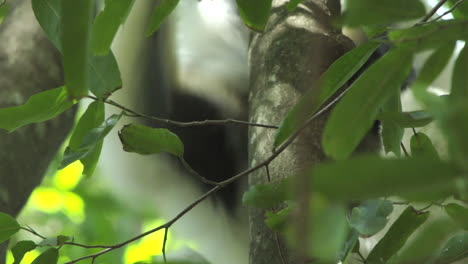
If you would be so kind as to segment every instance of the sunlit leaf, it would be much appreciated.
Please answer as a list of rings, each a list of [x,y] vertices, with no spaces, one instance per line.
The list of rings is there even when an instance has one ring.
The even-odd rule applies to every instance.
[[[133,6],[134,0],[105,0],[105,8],[99,13],[94,22],[91,33],[91,48],[94,54],[100,55],[104,55],[108,53],[110,49],[110,47],[120,25],[124,23],[132,6]]]
[[[89,51],[87,60],[88,80],[89,90],[98,97],[101,98],[106,97],[116,90],[119,89],[122,83],[118,66],[112,51],[105,56],[93,56]],[[32,4],[33,10],[38,21],[41,26],[46,33],[48,37],[59,50],[63,50],[60,39],[63,26],[61,22],[61,9],[60,0],[32,0]]]
[[[447,264],[464,259],[464,258],[468,257],[468,232],[464,230],[464,232],[457,234],[451,238],[447,242],[440,252],[440,254],[434,263],[441,264]]]
[[[70,0],[61,0],[61,22],[62,26],[61,35],[62,58],[66,85],[70,96],[78,99],[88,95],[88,63],[90,28],[91,24],[92,8],[94,1],[90,0],[82,0],[78,1]]]
[[[312,117],[327,100],[354,75],[365,63],[380,44],[375,42],[369,42],[354,49],[345,54],[333,63],[324,74],[323,74],[318,82],[320,89],[308,89],[297,104],[291,109],[286,117],[283,121],[275,136],[274,146],[276,147],[280,145],[307,120]]]
[[[0,127],[11,132],[25,125],[46,121],[51,119],[62,113],[73,105],[76,101],[69,99],[67,91],[65,87],[61,87],[53,89],[47,90],[33,95],[27,100],[25,104],[18,106],[0,109]]]
[[[81,143],[79,147],[75,149],[72,149],[68,147],[65,151],[63,159],[59,169],[61,169],[74,162],[78,160],[81,160],[88,156],[92,154],[96,147],[99,147],[106,135],[109,133],[119,120],[121,118],[122,114],[118,115],[113,115],[105,120],[101,125],[97,127],[90,130],[84,135]]]
[[[177,135],[166,129],[158,128],[153,128],[137,124],[125,125],[122,130],[119,131],[119,137],[123,145],[124,150],[130,152],[134,152],[145,155],[163,152],[167,152],[179,157],[183,157],[184,151],[184,145]]]
[[[71,150],[76,151],[80,148],[84,138],[91,130],[101,125],[105,118],[104,107],[104,103],[99,101],[95,101],[89,105],[87,109],[80,119],[75,127],[68,146]],[[98,141],[95,146],[91,152],[81,159],[81,163],[83,164],[84,168],[83,174],[88,177],[92,176],[93,173],[98,161],[103,143],[102,139],[99,143]]]
[[[377,0],[379,1],[371,0],[351,0],[346,2],[346,10],[344,16],[344,23],[350,26],[371,25],[387,25],[392,23],[414,19],[424,16],[426,11],[423,3],[418,0]],[[363,10],[372,10],[372,12],[366,12]]]
[[[49,248],[36,258],[31,264],[56,264],[58,260],[59,254],[59,253],[58,249],[54,248]]]
[[[274,182],[266,184],[259,184],[250,186],[248,191],[243,194],[243,204],[266,209],[272,208],[272,207],[282,203],[289,199],[291,195],[289,194],[290,182],[289,180],[283,180],[279,182]]]
[[[358,231],[361,236],[371,236],[383,229],[388,221],[388,217],[393,210],[393,206],[391,202],[387,200],[366,200],[357,207],[353,208],[351,214],[349,221],[349,225],[353,228]]]
[[[1,212],[0,213],[0,243],[5,241],[7,240],[14,234],[20,230],[20,226],[16,220],[11,216],[5,213]]]
[[[426,221],[429,216],[429,212],[423,213],[418,212],[413,208],[408,206],[405,210],[393,224],[385,235],[377,244],[373,249],[366,260],[367,262],[372,263],[385,263],[404,246],[409,237]]]
[[[24,241],[20,241],[17,243],[15,245],[11,250],[14,258],[14,260],[13,264],[20,264],[25,254],[30,251],[35,249],[37,246],[33,241],[27,240]]]
[[[148,30],[147,33],[149,35],[153,33],[159,29],[161,25],[164,21],[172,12],[178,4],[180,0],[161,0],[158,6],[156,6],[153,12],[151,19],[150,25]]]
[[[238,9],[240,16],[246,25],[250,28],[256,31],[263,31],[268,21],[270,15],[270,11],[272,6],[272,0],[258,0],[254,1],[248,0],[236,0]]]
[[[468,230],[468,209],[458,204],[452,203],[445,205],[444,208],[447,214],[460,225],[463,229]]]
[[[412,64],[412,53],[401,49],[392,49],[378,61],[371,66],[362,76],[353,83],[345,95],[332,111],[323,132],[322,143],[325,153],[335,159],[344,159],[350,156],[362,139],[372,126],[382,106],[395,92],[407,78]]]
[[[417,195],[421,199],[427,199],[442,198],[448,196],[451,192],[455,192],[455,182],[457,177],[461,175],[461,170],[455,166],[442,161],[431,158],[391,159],[386,159],[376,156],[359,156],[352,159],[334,162],[320,164],[316,168],[309,172],[313,180],[314,189],[333,199],[342,200],[360,200],[377,197],[396,195]]]
[[[415,157],[424,157],[437,159],[440,157],[439,156],[429,137],[426,134],[419,132],[412,136],[410,142],[411,150],[411,154]]]
[[[420,25],[420,26],[390,31],[388,35],[390,40],[397,45],[411,48],[417,51],[420,51],[434,48],[438,48],[452,43],[457,40],[463,40],[468,38],[468,20],[443,20]]]

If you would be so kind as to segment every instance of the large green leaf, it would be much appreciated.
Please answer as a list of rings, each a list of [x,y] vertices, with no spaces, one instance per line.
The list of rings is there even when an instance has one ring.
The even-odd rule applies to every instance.
[[[78,99],[88,95],[88,64],[89,42],[93,1],[91,0],[82,0],[78,1],[72,0],[61,0],[61,22],[62,26],[61,35],[62,59],[64,71],[66,86],[71,97]]]
[[[7,240],[14,234],[20,230],[20,226],[16,220],[11,216],[5,213],[1,212],[0,213],[0,243],[1,243]]]
[[[274,146],[276,147],[280,145],[300,127],[303,123],[314,115],[326,101],[356,73],[365,63],[380,44],[375,42],[369,42],[354,49],[348,52],[334,62],[322,76],[318,82],[319,86],[315,85],[311,86],[302,97],[298,103],[291,109],[286,117],[283,121],[275,136]]]
[[[254,1],[248,0],[236,0],[239,13],[245,24],[250,28],[256,31],[263,31],[267,23],[269,18],[272,5],[272,0],[258,0]]]
[[[468,209],[458,204],[452,203],[445,205],[444,208],[447,214],[464,229],[468,231]]]
[[[130,152],[134,152],[145,155],[163,152],[167,152],[179,157],[183,157],[184,151],[184,145],[177,135],[166,129],[158,128],[153,128],[137,124],[125,125],[122,130],[119,131],[119,137],[123,145],[124,150]]]
[[[153,33],[159,29],[161,25],[164,21],[172,12],[178,4],[180,0],[161,0],[158,6],[156,6],[154,10],[152,15],[151,20],[148,31],[148,35],[152,34]]]
[[[13,107],[0,109],[0,128],[7,130],[11,132],[22,126],[34,123],[37,123],[49,120],[60,114],[72,106],[76,102],[68,97],[68,93],[65,87],[60,87],[35,94],[28,99],[25,104]]]
[[[380,120],[382,124],[382,132],[381,130],[383,144],[385,153],[393,152],[396,156],[400,156],[401,152],[401,143],[403,136],[404,132],[404,128],[396,122],[392,120]],[[398,88],[394,93],[383,106],[381,110],[395,113],[402,113],[401,96],[400,91]]]
[[[105,56],[93,56],[90,52],[87,54],[88,67],[87,65],[89,84],[89,90],[98,97],[101,98],[106,97],[116,90],[119,89],[122,83],[119,70],[114,56],[111,52]],[[52,43],[60,50],[62,50],[61,41],[60,41],[62,29],[61,16],[61,9],[60,0],[32,0],[32,4],[33,10],[38,21]]]
[[[30,251],[35,249],[38,246],[32,241],[29,240],[25,241],[20,241],[11,249],[14,259],[14,260],[13,264],[20,264],[25,254]]]
[[[344,23],[351,26],[370,25],[387,25],[392,23],[414,19],[416,19],[425,15],[425,8],[422,2],[418,0],[350,0],[346,2],[346,9],[344,15]],[[371,12],[367,12],[363,10],[371,10]]]
[[[445,245],[440,252],[440,254],[434,263],[438,264],[447,264],[455,262],[463,259],[468,257],[468,231],[464,231],[464,232],[457,234],[449,239]]]
[[[384,111],[379,113],[377,119],[383,122],[392,122],[400,127],[405,128],[412,128],[421,127],[425,126],[433,121],[433,117],[430,113],[423,111],[400,112],[394,111]]]
[[[290,192],[290,180],[282,180],[282,181],[265,184],[259,184],[250,186],[248,191],[243,194],[243,204],[252,206],[260,208],[269,209],[284,202],[291,197]]]
[[[407,78],[412,64],[412,53],[406,50],[400,49],[392,49],[383,57],[369,68],[359,79],[354,82],[340,102],[335,107],[330,115],[324,130],[322,141],[323,147],[326,154],[335,159],[344,159],[349,157],[372,126],[382,106],[395,92]]]
[[[440,157],[439,156],[429,137],[423,133],[419,132],[412,136],[410,142],[411,150],[411,154],[415,157],[425,157],[430,158],[437,159]]]
[[[102,124],[88,131],[82,138],[80,145],[74,149],[68,147],[65,151],[63,159],[59,169],[61,169],[74,162],[74,161],[81,160],[86,158],[94,153],[95,149],[100,147],[105,136],[109,133],[119,120],[121,118],[122,114],[118,115],[113,115],[105,120]]]
[[[445,20],[425,24],[417,27],[413,27],[391,31],[388,35],[390,40],[398,46],[405,46],[417,51],[427,50],[428,49],[439,48],[448,44],[452,43],[457,40],[465,40],[468,36],[468,20]]]
[[[340,200],[360,200],[378,197],[396,195],[413,195],[419,197],[421,200],[445,197],[455,191],[455,182],[461,174],[461,170],[453,165],[440,160],[429,158],[393,159],[386,159],[376,156],[360,156],[351,159],[321,164],[309,172],[313,180],[313,186],[315,190],[320,192],[333,199]]]
[[[385,263],[404,246],[409,237],[427,220],[429,213],[422,213],[415,211],[413,207],[408,207],[399,217],[393,224],[385,235],[376,245],[371,252],[366,260],[369,263]]]
[[[366,237],[371,236],[375,234],[384,228],[388,220],[388,217],[393,210],[393,206],[391,201],[385,200],[366,200],[357,207],[353,208],[351,214],[349,221],[349,225],[353,228],[358,231],[360,235]]]
[[[36,258],[31,264],[56,264],[58,260],[59,254],[59,253],[58,249],[54,248],[49,248]]]
[[[439,218],[429,222],[418,232],[413,235],[412,239],[408,241],[404,248],[401,249],[398,255],[393,257],[390,263],[395,264],[420,263],[433,263],[432,260],[437,257],[438,253],[443,246],[444,243],[457,229],[451,220],[443,218]]]
[[[109,52],[111,44],[120,25],[124,23],[133,5],[134,0],[105,0],[105,8],[98,15],[95,20],[92,28],[91,39],[91,49],[95,55],[105,55]]]
[[[75,127],[68,146],[71,150],[76,151],[80,148],[84,138],[91,130],[101,125],[105,118],[104,107],[104,103],[99,101],[95,101],[89,105],[87,109],[80,119]],[[103,142],[103,140],[100,141],[102,142],[98,142],[91,152],[83,158],[81,160],[82,165],[83,163],[84,169],[83,174],[89,177],[93,174],[95,168],[100,155],[101,150]]]

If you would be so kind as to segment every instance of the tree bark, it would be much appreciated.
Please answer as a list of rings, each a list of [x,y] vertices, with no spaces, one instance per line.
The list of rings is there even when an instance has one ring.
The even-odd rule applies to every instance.
[[[328,67],[338,58],[353,47],[352,42],[342,34],[340,30],[332,26],[332,19],[340,13],[340,0],[311,0],[305,1],[293,12],[289,13],[284,5],[289,1],[283,0],[274,0],[271,17],[264,33],[255,35],[251,44],[249,57],[250,71],[250,122],[272,124],[279,124],[285,117],[290,108],[296,104],[304,92],[308,89],[316,89],[313,84]],[[269,165],[271,180],[276,181],[296,174],[302,170],[320,162],[326,158],[321,148],[321,135],[327,115],[326,113],[317,119],[281,154]],[[279,235],[267,227],[264,222],[264,210],[251,208],[249,213],[250,231],[250,264],[276,264],[309,263],[296,252],[289,250]],[[249,162],[252,167],[271,155],[275,131],[268,129],[251,127],[249,131]],[[268,182],[265,170],[261,170],[250,175],[249,185],[264,183]],[[311,194],[310,184],[303,184],[299,193]],[[306,225],[300,227],[307,228],[306,219],[299,219],[299,222]]]
[[[25,103],[30,96],[36,93],[63,85],[63,76],[59,53],[46,37],[35,18],[29,0],[9,1],[10,11],[5,20],[0,26],[0,108],[16,106]],[[17,216],[34,188],[39,185],[50,163],[72,126],[74,118],[74,112],[73,108],[53,120],[20,128],[12,133],[0,130],[0,211]],[[2,243],[0,254],[0,264],[4,263],[6,243]]]

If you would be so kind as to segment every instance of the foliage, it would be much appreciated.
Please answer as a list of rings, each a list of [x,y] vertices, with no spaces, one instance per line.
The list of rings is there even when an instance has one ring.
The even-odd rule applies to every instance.
[[[309,89],[304,96],[291,110],[278,129],[273,147],[287,146],[305,124],[318,115],[330,98],[340,98],[331,113],[323,133],[322,146],[330,160],[281,182],[254,186],[243,195],[245,205],[266,209],[266,225],[286,236],[290,246],[296,246],[300,235],[309,241],[308,256],[330,262],[346,262],[350,252],[355,251],[358,237],[367,237],[389,228],[366,259],[367,263],[448,263],[465,258],[468,252],[467,233],[468,210],[464,203],[467,198],[468,122],[468,45],[457,54],[455,47],[467,39],[468,15],[466,2],[453,11],[454,18],[446,20],[429,19],[420,0],[350,0],[339,22],[351,26],[362,26],[369,30],[378,26],[420,19],[416,23],[398,28],[384,28],[388,38],[379,36],[339,58],[314,85],[319,89]],[[88,177],[94,173],[104,139],[119,122],[122,115],[145,117],[108,99],[121,85],[120,72],[110,46],[119,27],[125,21],[134,1],[105,0],[106,6],[93,21],[94,1],[32,0],[33,9],[37,19],[51,41],[62,53],[66,85],[33,95],[24,105],[0,109],[0,128],[10,132],[29,124],[50,120],[85,98],[94,100],[77,122],[61,162],[60,169],[81,162]],[[20,263],[27,252],[46,248],[31,263],[57,263],[60,257],[83,255],[94,259],[132,242],[128,240],[122,244],[103,246],[94,258],[83,245],[77,247],[72,237],[60,234],[46,239],[27,226],[22,226],[9,215],[0,212],[0,241],[6,241],[21,229],[42,238],[42,242],[19,241],[12,249],[15,264]],[[139,124],[129,124],[118,130],[124,150],[141,154],[165,152],[182,158],[184,151],[183,142],[171,130],[150,128]],[[240,16],[248,27],[260,33],[266,28],[273,1],[236,0]],[[314,192],[309,198],[310,228],[305,234],[296,228],[294,220],[297,203],[294,199],[295,176],[310,179]],[[104,205],[110,213],[118,211],[119,204],[106,202],[106,194],[94,194],[84,188],[77,188],[78,196],[95,201],[86,209],[88,217],[80,226],[85,229],[91,226],[112,233],[108,219],[98,217],[99,207]],[[409,74],[416,55],[423,51],[432,52],[410,88],[423,107],[419,111],[403,112],[399,93]],[[404,129],[423,127],[430,123],[438,124],[449,147],[448,156],[441,155],[428,135],[415,131],[411,141],[411,152],[402,157],[399,149]],[[377,119],[382,121],[385,151],[396,154],[392,158],[374,155],[354,155],[356,148]],[[453,54],[457,56],[450,95],[440,96],[430,93],[428,88],[445,67]],[[178,4],[178,0],[163,0],[154,9],[148,33],[156,31]],[[390,51],[367,69],[348,87],[344,87],[382,43],[392,46]],[[172,224],[212,193],[207,193],[175,218],[152,229],[161,233],[164,247]],[[428,208],[416,210],[414,202],[425,202],[442,207],[446,213],[440,220],[426,221],[432,213]],[[389,226],[388,217],[397,203],[392,200],[396,196],[406,199],[404,212]],[[105,118],[104,103],[120,107],[123,113]],[[213,193],[234,180],[264,166],[259,166],[224,182],[215,184]],[[292,13],[300,7],[300,1],[290,1],[286,8]],[[96,237],[81,237],[87,243],[100,243]],[[169,260],[173,263],[199,263],[192,260]],[[361,201],[348,214],[345,209],[357,201]],[[0,22],[6,13],[6,6],[0,8]],[[124,239],[116,234],[109,243]],[[448,7],[457,7],[455,1],[447,1]],[[453,199],[450,203],[438,202],[449,198]]]

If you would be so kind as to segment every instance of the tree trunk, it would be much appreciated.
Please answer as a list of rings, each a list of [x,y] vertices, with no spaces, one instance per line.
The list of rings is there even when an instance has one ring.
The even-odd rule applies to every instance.
[[[16,106],[25,103],[30,96],[36,93],[63,85],[63,76],[59,54],[47,38],[35,19],[29,0],[8,1],[11,9],[5,20],[0,26],[0,108]],[[16,216],[24,205],[33,189],[40,183],[50,163],[72,126],[74,118],[74,110],[69,110],[53,120],[46,122],[27,126],[19,129],[12,133],[0,130],[0,211]],[[5,258],[6,243],[3,243],[0,250],[0,264],[4,264]]]
[[[289,2],[285,0],[274,0],[271,17],[264,33],[255,35],[251,43],[249,60],[250,68],[250,122],[272,124],[279,124],[285,117],[289,109],[297,103],[302,94],[308,89],[314,89],[313,84],[331,63],[353,47],[352,42],[337,29],[332,26],[332,19],[340,13],[340,0],[311,0],[305,1],[293,12],[289,13],[285,6]],[[321,144],[321,134],[327,114],[317,119],[279,156],[269,165],[271,180],[276,181],[293,175],[304,169],[325,159]],[[279,264],[306,263],[302,257],[285,246],[283,239],[265,225],[264,220],[264,210],[252,208],[249,213],[250,217],[250,264]],[[250,166],[254,166],[271,155],[275,131],[268,129],[251,127],[249,133],[249,158]],[[265,170],[260,170],[250,175],[249,185],[268,182]],[[303,184],[304,190],[297,190],[301,193],[310,194],[310,184]],[[299,223],[308,223],[305,219],[299,219]],[[307,224],[300,227],[307,228]]]

